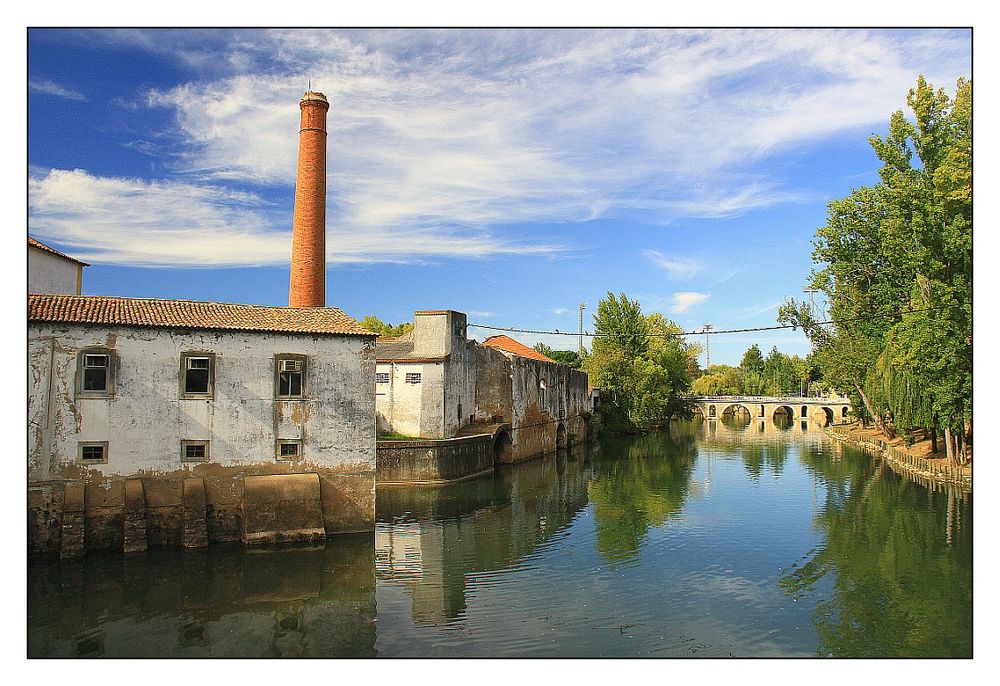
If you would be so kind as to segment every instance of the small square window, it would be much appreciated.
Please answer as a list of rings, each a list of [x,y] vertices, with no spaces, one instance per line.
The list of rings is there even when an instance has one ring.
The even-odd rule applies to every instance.
[[[276,459],[281,460],[300,460],[302,457],[302,440],[280,439],[276,441]]]
[[[108,456],[108,442],[82,442],[78,444],[78,462],[84,464],[106,464]]]
[[[385,384],[389,383],[389,373],[384,373],[378,372],[380,373],[376,373],[376,384]]]
[[[77,390],[79,396],[86,397],[109,397],[113,395],[113,351],[106,349],[88,349],[80,352],[78,359],[78,367]]]
[[[304,356],[296,355],[277,355],[275,359],[276,379],[276,398],[302,398],[304,394],[306,360]]]
[[[405,377],[405,383],[410,384],[421,384],[421,373],[407,373]]]
[[[191,398],[211,398],[213,393],[215,357],[210,353],[186,353],[181,356],[181,371],[182,375],[181,382],[182,397]]]
[[[203,440],[183,440],[181,443],[181,458],[182,462],[205,462],[209,460],[210,456],[210,442]]]

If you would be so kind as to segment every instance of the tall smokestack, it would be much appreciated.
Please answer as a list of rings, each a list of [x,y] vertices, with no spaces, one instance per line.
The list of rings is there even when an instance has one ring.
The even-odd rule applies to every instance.
[[[308,91],[300,101],[301,119],[298,163],[293,222],[293,238],[289,295],[289,307],[325,307],[325,240],[326,190],[326,119],[329,103],[322,93]]]

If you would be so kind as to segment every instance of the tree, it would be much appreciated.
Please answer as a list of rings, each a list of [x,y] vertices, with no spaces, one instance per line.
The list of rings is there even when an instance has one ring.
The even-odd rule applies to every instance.
[[[699,350],[686,344],[681,336],[682,329],[659,314],[643,315],[637,301],[628,299],[623,292],[617,296],[609,292],[607,298],[599,303],[594,319],[596,336],[591,354],[586,356],[584,364],[594,386],[600,388],[602,393],[601,417],[612,430],[643,430],[661,425],[674,417],[690,417],[692,409],[688,396],[690,385],[690,370]]]
[[[413,323],[402,323],[394,327],[390,324],[384,322],[373,315],[366,315],[360,322],[362,327],[379,335],[380,336],[392,338],[399,337],[413,330]]]
[[[850,392],[857,404],[889,436],[898,428],[944,428],[946,451],[953,461],[964,461],[971,436],[972,393],[972,324],[971,83],[959,79],[954,101],[919,78],[906,100],[915,117],[911,123],[899,110],[891,116],[887,137],[873,136],[869,141],[882,164],[878,185],[853,190],[848,197],[830,203],[827,225],[818,230],[812,258],[822,267],[812,275],[812,285],[827,296],[833,325],[821,324],[806,304],[790,301],[779,309],[779,320],[802,326],[813,343],[824,377]]]
[[[575,369],[580,369],[582,365],[582,359],[580,355],[577,351],[567,350],[555,350],[543,343],[538,343],[532,348],[536,351],[548,357],[556,362],[569,366]]]

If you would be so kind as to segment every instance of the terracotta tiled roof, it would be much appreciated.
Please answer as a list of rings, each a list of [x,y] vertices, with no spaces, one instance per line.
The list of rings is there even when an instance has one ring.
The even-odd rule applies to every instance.
[[[481,344],[484,346],[499,349],[519,356],[542,361],[555,363],[555,361],[536,351],[505,335],[496,335],[488,338]]]
[[[85,266],[90,266],[90,264],[66,255],[35,239],[28,235],[28,245],[40,249],[44,251]]]
[[[92,296],[29,294],[28,320],[36,321],[199,329],[340,335],[375,336],[337,308],[294,308],[193,301]]]

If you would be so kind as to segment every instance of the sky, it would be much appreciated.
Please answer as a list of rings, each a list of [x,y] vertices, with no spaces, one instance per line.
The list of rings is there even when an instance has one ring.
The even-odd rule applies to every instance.
[[[972,76],[970,30],[624,29],[165,30],[29,29],[27,37],[28,228],[30,235],[92,265],[84,270],[83,293],[287,305],[300,98],[309,87],[328,96],[327,303],[359,319],[371,313],[392,324],[411,320],[415,309],[453,309],[466,312],[471,325],[576,333],[581,302],[588,332],[599,300],[610,291],[637,299],[646,313],[659,312],[688,331],[773,326],[780,302],[804,297],[815,230],[825,223],[827,202],[878,180],[878,165],[867,138],[882,135],[919,75],[953,95],[957,78]],[[737,364],[749,345],[805,356],[810,346],[801,331],[712,335],[708,352],[712,363]],[[575,350],[577,336],[513,333],[523,343]],[[501,331],[470,327],[469,335],[480,340]]]

